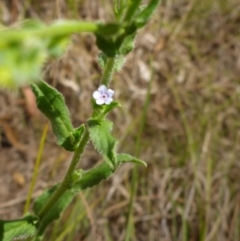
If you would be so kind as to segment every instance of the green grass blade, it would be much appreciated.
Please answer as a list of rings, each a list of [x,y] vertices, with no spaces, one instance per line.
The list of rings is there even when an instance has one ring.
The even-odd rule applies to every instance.
[[[26,214],[28,212],[32,195],[35,184],[37,179],[39,168],[41,162],[43,150],[46,139],[47,134],[48,130],[48,124],[45,124],[41,138],[40,143],[39,149],[38,152],[33,174],[29,190],[26,202],[24,209],[24,214]]]

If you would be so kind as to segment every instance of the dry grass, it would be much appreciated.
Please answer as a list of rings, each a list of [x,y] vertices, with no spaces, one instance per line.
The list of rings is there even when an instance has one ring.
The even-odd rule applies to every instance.
[[[139,129],[143,121],[142,114],[152,71],[153,75],[150,93],[150,103],[148,108],[144,130],[141,138],[139,156],[148,163],[148,168],[139,168],[138,187],[133,207],[134,228],[130,240],[153,241],[240,241],[240,235],[240,134],[239,130],[240,108],[240,34],[239,30],[240,18],[240,5],[238,0],[225,1],[203,0],[165,0],[148,26],[139,32],[134,52],[130,54],[123,70],[115,76],[112,86],[116,91],[116,98],[122,103],[122,108],[113,112],[111,118],[116,124],[114,135],[121,138],[120,147],[124,152],[136,153],[136,141],[139,137]],[[46,240],[68,241],[79,240],[125,240],[131,190],[132,165],[126,164],[120,168],[114,176],[100,185],[79,195],[64,215],[62,221],[55,223],[49,230],[49,236]],[[18,150],[15,144],[8,140],[6,128],[2,130],[2,144],[0,160],[2,164],[0,171],[1,177],[0,213],[3,218],[16,218],[21,216],[24,198],[29,187],[26,183],[30,180],[36,151],[42,128],[42,116],[37,120],[26,119],[25,107],[19,108],[15,97],[8,93],[1,92],[1,124],[8,113],[12,120],[7,124],[19,134],[19,143],[24,143],[29,151],[25,154]],[[99,83],[100,71],[95,62],[97,52],[93,36],[89,35],[73,36],[72,45],[61,60],[49,62],[46,66],[45,78],[64,93],[75,125],[79,125],[88,118],[91,110],[88,98]],[[9,24],[23,19],[24,6],[26,16],[41,18],[47,22],[60,17],[75,17],[90,20],[112,20],[109,1],[35,1],[1,1],[2,21]],[[35,191],[37,196],[39,191],[60,179],[64,173],[70,157],[66,152],[60,153],[50,132],[44,154],[45,158],[40,169],[40,177]],[[88,168],[96,163],[99,157],[89,146],[81,166]],[[18,179],[13,177],[14,171],[24,175],[25,184],[19,187]]]

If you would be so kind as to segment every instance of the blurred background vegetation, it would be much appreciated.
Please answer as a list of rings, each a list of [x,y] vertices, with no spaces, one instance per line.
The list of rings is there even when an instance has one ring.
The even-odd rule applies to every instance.
[[[114,77],[111,88],[115,90],[115,97],[123,105],[109,116],[115,123],[114,135],[120,139],[120,150],[138,156],[147,162],[148,167],[135,167],[131,164],[124,164],[113,177],[90,190],[80,193],[64,214],[61,221],[56,222],[49,228],[46,240],[65,241],[93,240],[97,241],[128,240],[153,241],[240,241],[240,64],[240,0],[164,0],[147,26],[139,32],[136,41],[136,49],[128,56],[124,69]],[[1,219],[10,219],[19,218],[22,214],[43,130],[47,120],[37,111],[30,88],[25,87],[13,92],[0,90],[0,213]],[[90,97],[99,84],[101,72],[95,61],[98,52],[93,35],[89,34],[73,35],[71,43],[62,59],[51,59],[46,62],[43,71],[43,78],[61,91],[64,95],[75,125],[79,125],[89,117],[91,112]],[[13,26],[30,17],[48,23],[61,18],[109,22],[113,20],[112,1],[62,0],[0,0],[0,20],[2,25]],[[45,189],[60,180],[64,175],[72,155],[58,147],[50,129],[47,135],[37,183],[32,197],[37,196]],[[100,158],[91,145],[86,151],[81,167],[86,169],[96,164]]]

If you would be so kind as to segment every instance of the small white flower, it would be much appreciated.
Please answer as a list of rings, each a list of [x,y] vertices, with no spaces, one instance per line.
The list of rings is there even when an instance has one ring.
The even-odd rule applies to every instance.
[[[113,100],[114,91],[110,89],[107,89],[105,85],[101,85],[98,89],[99,90],[95,91],[94,90],[93,97],[96,101],[96,102],[98,105],[107,104],[107,105],[111,103]]]

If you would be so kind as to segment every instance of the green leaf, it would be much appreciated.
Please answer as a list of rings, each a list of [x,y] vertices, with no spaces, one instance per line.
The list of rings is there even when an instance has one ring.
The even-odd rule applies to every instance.
[[[114,101],[112,102],[108,105],[99,105],[95,103],[97,102],[93,99],[92,98],[93,114],[94,115],[92,115],[94,119],[101,119],[105,118],[110,111],[117,107],[118,107],[122,106],[117,102]]]
[[[161,0],[151,0],[147,7],[143,8],[142,7],[142,11],[140,11],[140,13],[136,16],[134,21],[135,23],[138,27],[139,28],[143,27],[147,22],[150,18],[153,13],[158,6],[160,4]]]
[[[68,109],[65,103],[64,96],[63,98],[62,94],[52,87],[45,82],[41,81],[37,84],[32,84],[31,86],[34,93],[36,97],[37,105],[41,112],[50,120],[52,127],[53,132],[57,138],[57,143],[64,148],[69,151],[74,151],[76,145],[80,139],[80,135],[81,135],[83,131],[82,127],[79,128],[79,130],[74,130],[70,118]]]
[[[36,236],[35,235],[37,230],[35,225],[36,221],[36,217],[29,215],[21,219],[17,220],[8,221],[0,220],[0,240],[3,241],[10,241],[18,239],[24,239],[32,237]]]
[[[103,52],[100,52],[97,57],[97,61],[99,65],[101,68],[102,69],[104,69],[105,65],[106,65],[107,57]]]
[[[115,17],[117,21],[121,21],[124,16],[125,13],[128,7],[127,3],[125,2],[128,0],[114,0],[114,11]]]
[[[116,45],[115,40],[112,38],[108,38],[107,36],[99,35],[101,34],[96,34],[96,44],[101,51],[108,57],[115,57],[118,53],[118,49]]]
[[[129,0],[128,3],[129,1],[128,5],[129,5],[124,19],[126,22],[130,22],[133,18],[134,19],[135,12],[137,11],[140,4],[142,0]]]
[[[112,102],[108,105],[104,105],[103,111],[102,112],[100,116],[98,117],[102,118],[106,117],[107,114],[112,110],[117,107],[118,107],[122,106],[117,102],[114,101]]]
[[[85,126],[82,124],[81,126],[75,129],[73,134],[76,144],[80,141],[82,135],[85,129]]]
[[[125,63],[125,56],[121,55],[119,55],[115,57],[114,70],[115,71],[117,72],[121,70],[123,67]]]
[[[134,49],[134,44],[136,33],[129,35],[125,37],[121,45],[120,50],[119,52],[121,52],[119,53],[125,56],[126,55]]]
[[[110,165],[106,162],[103,162],[97,166],[93,168],[88,171],[82,171],[81,173],[81,177],[78,181],[74,183],[71,189],[75,193],[85,189],[88,188],[92,187],[100,183],[101,181],[106,179],[112,175],[114,171]]]
[[[145,167],[147,166],[146,162],[145,162],[142,160],[134,157],[128,154],[122,153],[119,154],[118,153],[116,157],[117,161],[117,162],[119,165],[125,162],[130,162],[138,164],[141,164],[145,166]]]
[[[75,147],[80,140],[85,128],[84,124],[83,126],[82,124],[81,126],[76,129],[75,129],[73,133],[71,132],[70,134],[60,146],[64,147],[66,150],[70,151],[74,151],[75,149]]]
[[[53,221],[57,219],[61,216],[61,214],[68,206],[72,200],[74,196],[74,193],[69,190],[66,190],[62,196],[57,200],[55,204],[43,219],[38,224],[38,235],[42,235],[47,226]],[[36,215],[38,215],[42,209],[46,204],[56,190],[59,186],[59,184],[57,184],[40,195],[34,202],[33,206],[33,210]]]
[[[115,150],[117,143],[115,139],[111,134],[112,128],[112,124],[110,121],[104,120],[90,119],[88,122],[90,137],[92,142],[94,146],[100,154],[104,157],[105,161],[107,161],[110,166],[115,167],[116,167],[116,163],[115,156],[116,155]]]
[[[72,173],[71,178],[71,183],[73,184],[80,180],[82,178],[83,174],[84,171],[81,169],[77,169],[79,170],[76,170]]]

